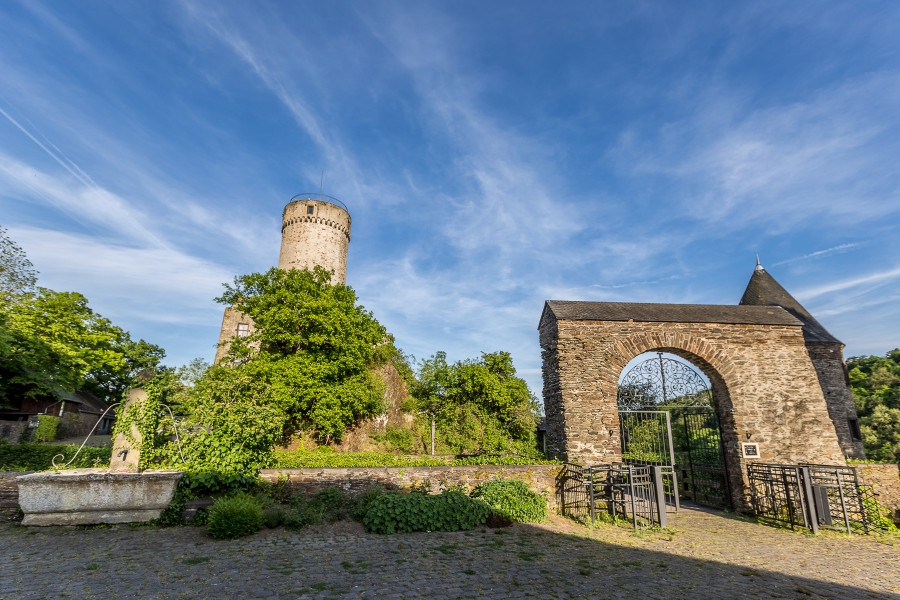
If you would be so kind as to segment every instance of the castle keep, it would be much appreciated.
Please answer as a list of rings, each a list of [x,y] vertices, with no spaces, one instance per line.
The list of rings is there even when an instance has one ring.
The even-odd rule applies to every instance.
[[[293,197],[283,210],[281,231],[282,235],[278,265],[279,269],[304,269],[311,270],[317,265],[333,272],[332,284],[344,284],[346,280],[346,269],[351,226],[351,218],[346,207],[337,199],[319,194],[302,194]],[[228,350],[228,341],[235,337],[242,337],[250,334],[254,329],[252,320],[246,315],[231,308],[226,308],[223,316],[215,362],[219,362]]]

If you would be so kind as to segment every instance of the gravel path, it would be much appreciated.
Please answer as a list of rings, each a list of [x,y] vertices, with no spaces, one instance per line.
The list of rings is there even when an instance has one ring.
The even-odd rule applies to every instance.
[[[386,536],[365,534],[356,523],[342,523],[295,532],[279,529],[232,541],[213,541],[201,527],[164,528],[120,526],[100,529],[26,528],[14,523],[0,524],[0,600],[199,598],[221,599],[346,598],[426,598],[440,600],[463,598],[587,598],[591,599],[648,598],[769,598],[900,599],[900,537],[849,536],[827,532],[816,537],[761,525],[718,512],[684,507],[667,531],[641,534],[607,525],[589,529],[555,516],[546,524],[450,533],[424,533]]]

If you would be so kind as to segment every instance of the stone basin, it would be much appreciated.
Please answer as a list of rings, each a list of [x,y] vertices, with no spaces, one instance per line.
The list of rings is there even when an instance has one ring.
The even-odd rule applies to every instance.
[[[24,514],[23,525],[39,526],[142,522],[159,517],[173,497],[175,486],[183,475],[183,471],[169,470],[146,470],[139,472],[111,472],[107,469],[74,469],[68,470],[36,473],[20,476],[16,480],[19,490],[19,504]]]

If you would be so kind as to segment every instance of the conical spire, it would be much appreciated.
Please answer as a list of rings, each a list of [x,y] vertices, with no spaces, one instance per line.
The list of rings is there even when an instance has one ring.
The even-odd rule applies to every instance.
[[[763,306],[772,305],[782,307],[802,322],[804,338],[807,342],[841,343],[813,318],[807,310],[780,285],[761,265],[757,255],[757,263],[750,280],[739,303],[740,305]]]

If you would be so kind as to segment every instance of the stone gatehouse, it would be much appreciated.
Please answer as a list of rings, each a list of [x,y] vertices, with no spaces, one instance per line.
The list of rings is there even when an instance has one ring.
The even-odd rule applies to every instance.
[[[746,508],[746,459],[741,454],[741,443],[750,441],[758,444],[761,462],[845,464],[845,456],[864,457],[842,355],[842,344],[825,331],[761,266],[757,266],[740,305],[692,305],[604,302],[546,301],[539,325],[542,352],[547,449],[553,457],[590,464],[620,461],[621,449],[617,395],[619,378],[629,361],[647,351],[662,351],[682,357],[701,369],[711,383],[714,406],[719,422],[733,506]]]

